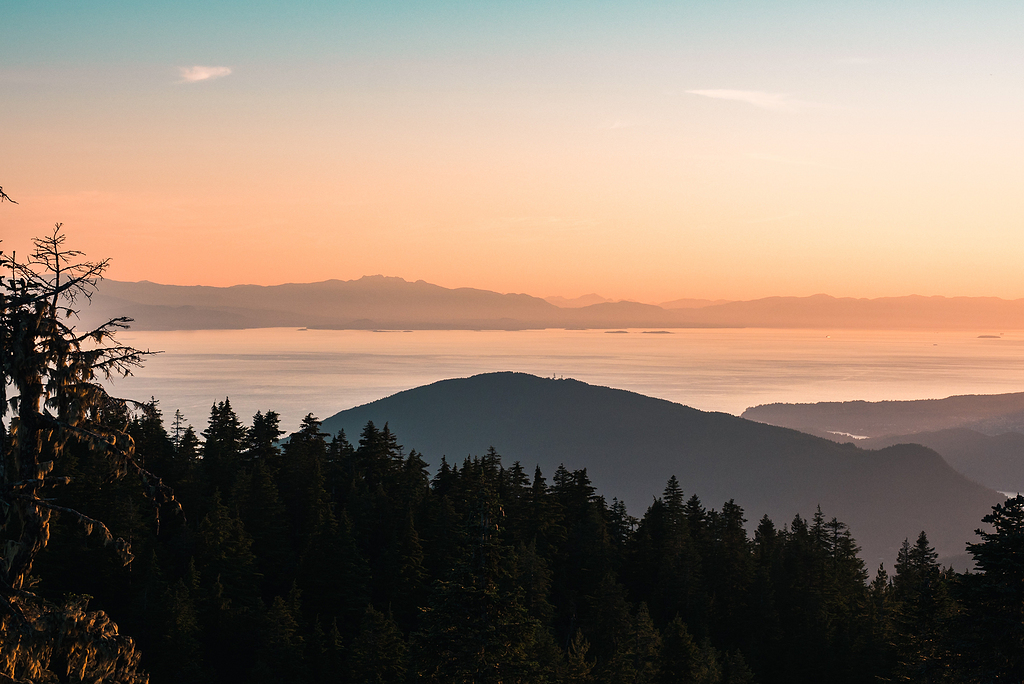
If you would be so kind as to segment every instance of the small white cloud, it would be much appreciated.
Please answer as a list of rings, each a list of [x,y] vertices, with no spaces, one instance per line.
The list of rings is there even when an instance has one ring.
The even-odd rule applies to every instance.
[[[776,111],[797,111],[813,104],[794,100],[784,94],[767,92],[724,89],[708,89],[706,90],[686,90],[687,93],[705,97],[742,102],[761,108]]]
[[[220,78],[230,75],[232,72],[231,68],[220,66],[215,67],[205,66],[193,66],[191,67],[180,67],[181,83],[192,83]]]

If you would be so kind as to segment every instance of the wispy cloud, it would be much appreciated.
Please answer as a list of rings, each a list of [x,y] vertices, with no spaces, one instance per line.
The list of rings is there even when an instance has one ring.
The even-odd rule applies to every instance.
[[[817,106],[812,103],[795,100],[785,94],[760,91],[754,91],[723,89],[706,89],[704,90],[686,90],[687,93],[715,99],[721,99],[741,102],[772,111],[783,111],[794,112],[810,107]]]
[[[231,68],[222,66],[194,66],[190,67],[179,67],[181,79],[180,83],[192,83],[220,78],[230,75],[232,72]]]

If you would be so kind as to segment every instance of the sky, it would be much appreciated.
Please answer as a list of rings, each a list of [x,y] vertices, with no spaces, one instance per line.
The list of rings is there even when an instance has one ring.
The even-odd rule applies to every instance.
[[[652,302],[688,297],[747,299],[775,295],[895,296],[908,294],[1024,297],[1024,3],[1008,2],[762,2],[436,2],[55,2],[6,4],[0,24],[0,185],[19,204],[0,207],[1,248],[24,250],[31,237],[62,221],[72,246],[111,260],[110,278],[180,284],[276,284],[384,274],[443,285],[572,297],[587,293]]]

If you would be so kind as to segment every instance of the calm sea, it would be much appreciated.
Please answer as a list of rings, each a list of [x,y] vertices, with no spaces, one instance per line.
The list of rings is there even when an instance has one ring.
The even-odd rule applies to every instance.
[[[212,403],[227,397],[243,420],[260,410],[280,412],[285,429],[293,429],[307,412],[322,418],[399,391],[443,379],[504,370],[577,379],[593,384],[622,388],[708,410],[738,414],[750,406],[764,403],[937,398],[958,394],[1024,391],[1024,332],[995,339],[964,333],[735,329],[707,329],[658,331],[432,331],[394,332],[259,329],[219,331],[127,332],[120,339],[136,347],[162,351],[132,377],[113,382],[114,394],[137,399],[157,398],[168,422],[178,408],[197,429],[204,428]]]

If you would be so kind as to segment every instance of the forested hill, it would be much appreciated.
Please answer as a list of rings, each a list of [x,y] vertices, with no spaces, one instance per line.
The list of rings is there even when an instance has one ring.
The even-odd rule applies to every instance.
[[[937,399],[869,402],[865,401],[823,402],[804,404],[775,403],[750,407],[741,415],[751,420],[795,429],[824,436],[846,433],[865,438],[902,435],[955,428],[968,428],[985,434],[996,435],[1011,431],[1024,432],[1024,392],[990,395],[963,395]]]
[[[922,444],[938,452],[954,469],[975,481],[1002,492],[1024,491],[1024,392],[993,395],[963,395],[934,400],[868,402],[862,401],[763,405],[747,409],[742,416],[759,422],[796,429],[840,442],[855,442],[859,447],[874,449],[896,444]]]
[[[377,275],[348,281],[338,280],[270,286],[240,285],[230,287],[176,286],[146,282],[103,281],[91,305],[81,313],[86,323],[118,316],[134,317],[134,330],[263,328],[267,327],[303,327],[345,329],[527,329],[532,328],[735,327],[924,330],[967,330],[977,334],[1024,328],[1024,301],[987,298],[910,296],[872,299],[839,298],[823,295],[804,297],[775,297],[723,303],[681,299],[658,306],[627,301],[609,301],[565,308],[526,294],[505,294],[473,288],[447,288],[420,281],[413,282]]]
[[[434,383],[336,414],[324,421],[324,431],[356,435],[369,420],[402,436],[404,444],[421,452],[435,467],[443,454],[453,463],[493,446],[509,461],[520,460],[529,472],[536,464],[549,473],[563,462],[568,469],[584,469],[602,494],[624,500],[631,510],[642,510],[660,493],[668,476],[677,475],[684,489],[709,503],[735,499],[753,521],[766,514],[778,521],[813,513],[818,505],[848,522],[870,567],[893,557],[903,540],[926,530],[941,555],[961,555],[980,518],[1002,497],[954,472],[937,453],[921,446],[905,445],[869,452],[791,430],[760,424],[723,413],[709,413],[659,399],[575,381],[545,379],[521,373],[495,373]]]

